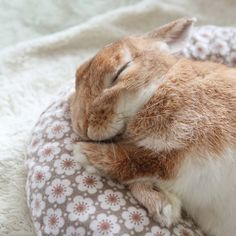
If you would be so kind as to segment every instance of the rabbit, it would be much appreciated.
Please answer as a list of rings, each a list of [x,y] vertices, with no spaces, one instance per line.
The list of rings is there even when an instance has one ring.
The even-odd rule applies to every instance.
[[[192,18],[180,18],[143,35],[126,37],[101,49],[94,57],[80,66],[76,73],[75,93],[70,98],[71,117],[73,129],[87,142],[77,143],[74,148],[75,158],[81,162],[91,172],[98,170],[102,173],[128,185],[132,193],[147,209],[156,220],[167,226],[176,223],[180,218],[182,208],[189,214],[206,234],[216,236],[236,236],[236,69],[215,63],[196,61],[178,56],[177,53],[185,47],[196,19]]]

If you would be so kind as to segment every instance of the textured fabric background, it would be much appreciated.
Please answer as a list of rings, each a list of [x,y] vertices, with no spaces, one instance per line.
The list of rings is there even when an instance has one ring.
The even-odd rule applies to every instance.
[[[24,188],[26,177],[26,172],[24,164],[26,145],[31,129],[42,111],[47,105],[55,93],[69,80],[73,79],[75,68],[86,58],[93,54],[102,46],[127,34],[144,32],[178,17],[189,15],[198,17],[200,24],[212,24],[228,26],[236,26],[235,18],[236,2],[232,0],[219,1],[207,0],[192,1],[188,0],[167,0],[163,1],[153,0],[144,0],[132,5],[127,1],[122,1],[122,7],[117,9],[112,5],[112,1],[100,1],[96,5],[82,1],[67,1],[46,1],[22,0],[0,0],[0,43],[2,50],[0,50],[0,171],[0,235],[25,236],[32,235],[32,229],[26,203]],[[67,28],[69,26],[74,26],[64,31],[39,38],[37,37]],[[78,17],[83,12],[87,12],[96,17],[88,20],[88,16]],[[13,46],[16,42],[32,38],[36,39]],[[31,20],[36,18],[41,20]],[[6,46],[10,48],[2,49]]]
[[[0,43],[0,48],[12,45],[21,41],[27,40],[66,29],[66,28],[80,24],[97,15],[102,14],[115,9],[137,3],[140,0],[121,0],[117,1],[111,0],[101,0],[97,1],[91,0],[71,0],[67,1],[63,0],[10,0],[12,1],[4,0],[0,0],[0,36],[1,34]]]
[[[97,1],[91,0],[71,0],[67,1],[63,0],[8,0],[0,0],[0,36],[0,49],[4,47],[9,46],[21,41],[27,40],[56,32],[61,31],[69,27],[84,23],[92,17],[104,14],[110,11],[121,8],[125,8],[128,6],[132,6],[143,1],[139,0],[121,0],[117,1],[111,0],[101,0]],[[154,0],[159,5],[158,9],[155,9],[157,15],[161,13],[162,22],[179,15],[192,15],[197,16],[201,24],[214,24],[223,26],[236,25],[234,15],[236,4],[234,0],[219,1],[209,0],[200,0],[196,1],[188,0]],[[146,18],[141,19],[148,24],[150,23],[151,19]],[[137,25],[133,25],[134,29]],[[158,16],[158,21],[161,19]],[[157,25],[161,23],[156,22]]]

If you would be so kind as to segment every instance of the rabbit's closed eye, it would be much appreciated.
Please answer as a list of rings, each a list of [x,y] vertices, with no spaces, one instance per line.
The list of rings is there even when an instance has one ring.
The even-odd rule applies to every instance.
[[[130,61],[126,63],[119,69],[118,70],[112,79],[112,81],[111,85],[115,85],[114,84],[118,79],[123,72],[129,67],[131,61]]]

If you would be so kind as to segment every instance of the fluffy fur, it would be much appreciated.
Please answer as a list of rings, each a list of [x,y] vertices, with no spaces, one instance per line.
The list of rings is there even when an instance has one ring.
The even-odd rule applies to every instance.
[[[176,222],[180,215],[180,201],[189,214],[193,217],[205,232],[217,236],[236,236],[236,171],[236,158],[235,154],[236,146],[236,70],[225,66],[208,62],[198,62],[177,57],[172,54],[182,48],[191,31],[192,25],[195,19],[182,18],[142,36],[132,36],[119,41],[104,48],[94,57],[79,68],[76,74],[76,92],[71,99],[72,122],[74,130],[81,134],[84,139],[98,141],[114,138],[116,142],[100,144],[96,143],[88,143],[80,144],[80,148],[90,163],[108,175],[130,185],[131,190],[136,198],[152,213],[157,220],[166,225]],[[158,186],[158,191],[152,186]]]

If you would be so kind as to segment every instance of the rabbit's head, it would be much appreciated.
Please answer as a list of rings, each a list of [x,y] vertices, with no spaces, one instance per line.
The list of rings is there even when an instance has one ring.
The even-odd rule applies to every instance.
[[[123,132],[129,119],[147,102],[157,89],[163,78],[162,77],[177,60],[173,55],[175,53],[182,49],[186,42],[195,19],[191,18],[181,18],[144,35],[127,37],[109,45],[100,50],[95,56],[80,66],[76,73],[76,90],[71,99],[71,112],[73,129],[85,139],[95,140],[97,141],[109,139]]]

